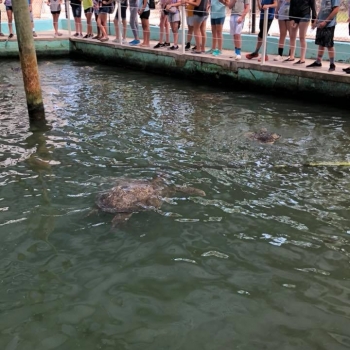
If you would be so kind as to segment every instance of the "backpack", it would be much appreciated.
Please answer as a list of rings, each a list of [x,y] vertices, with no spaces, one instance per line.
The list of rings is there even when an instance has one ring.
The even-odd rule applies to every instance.
[[[155,9],[156,5],[155,7],[155,0],[149,0],[148,4],[150,9]]]

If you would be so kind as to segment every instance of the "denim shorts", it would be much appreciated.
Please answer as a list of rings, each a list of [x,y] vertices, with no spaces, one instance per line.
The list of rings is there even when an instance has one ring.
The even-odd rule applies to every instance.
[[[225,17],[221,17],[223,18],[211,18],[211,25],[223,25],[225,20]]]
[[[81,5],[79,5],[71,4],[73,16],[75,18],[81,18],[81,15],[82,9]]]
[[[13,11],[12,6],[6,6],[6,11]]]

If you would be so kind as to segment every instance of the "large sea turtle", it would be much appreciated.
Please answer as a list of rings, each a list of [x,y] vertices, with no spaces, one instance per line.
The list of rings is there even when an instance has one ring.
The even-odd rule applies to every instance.
[[[129,219],[132,214],[140,211],[153,210],[160,208],[165,197],[169,197],[177,192],[181,192],[190,195],[205,196],[205,192],[199,189],[192,187],[172,185],[168,186],[162,176],[156,176],[153,180],[141,179],[136,179],[122,178],[117,180],[115,184],[111,189],[98,194],[96,200],[97,207],[102,211],[115,214],[112,223],[114,226]]]
[[[245,134],[245,136],[252,140],[255,140],[261,143],[273,144],[276,141],[282,136],[276,133],[272,133],[268,132],[266,128],[262,128],[257,132],[249,132]]]

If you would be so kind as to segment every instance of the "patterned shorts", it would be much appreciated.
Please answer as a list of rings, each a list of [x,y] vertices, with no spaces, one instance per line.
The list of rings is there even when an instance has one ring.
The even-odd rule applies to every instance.
[[[334,40],[333,42],[335,26],[333,26],[331,27],[317,28],[316,35],[315,44],[324,47],[329,48],[334,46]]]

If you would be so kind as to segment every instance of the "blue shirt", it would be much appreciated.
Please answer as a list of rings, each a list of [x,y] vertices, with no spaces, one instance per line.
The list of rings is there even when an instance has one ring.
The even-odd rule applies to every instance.
[[[211,15],[211,18],[215,19],[220,18],[225,18],[226,12],[225,14],[226,8],[227,7],[223,4],[218,1],[220,0],[212,0],[211,3],[211,7],[210,11]]]
[[[275,8],[269,8],[268,11],[268,18],[269,20],[273,20],[274,18]],[[274,3],[274,0],[261,0],[261,6],[266,5],[270,5]],[[261,9],[260,18],[261,19],[263,20],[264,18],[264,11],[265,10]]]
[[[340,1],[338,0],[322,0],[321,3],[321,5],[318,17],[318,23],[319,23],[325,20],[329,15],[332,11],[334,7],[339,7],[340,5]],[[336,25],[336,15],[329,23],[328,21],[327,27],[332,27]]]

